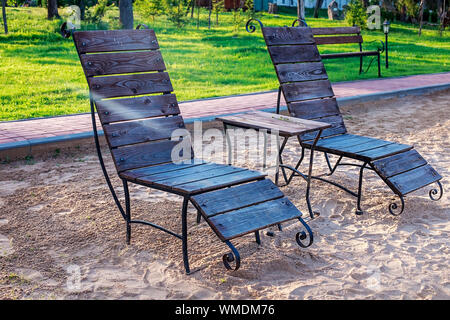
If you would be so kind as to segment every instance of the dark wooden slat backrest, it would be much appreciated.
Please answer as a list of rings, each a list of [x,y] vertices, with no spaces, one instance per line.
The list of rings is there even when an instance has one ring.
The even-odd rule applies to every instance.
[[[176,97],[172,94],[173,88],[162,57],[154,30],[137,30],[79,31],[73,33],[74,40],[89,86],[91,97],[94,103],[118,172],[172,161],[171,154],[173,146],[178,142],[170,140],[173,131],[180,128],[185,128],[184,122],[181,116]]]
[[[306,27],[262,27],[263,33],[266,44],[277,74],[278,79],[291,116],[305,119],[321,121],[331,123],[332,127],[323,131],[322,137],[346,133],[346,129],[329,80],[316,45],[313,41],[313,29]],[[314,138],[315,133],[302,135],[301,138],[306,140]],[[340,28],[342,32],[356,31],[355,27]],[[326,34],[328,28],[320,28],[320,34]]]
[[[363,39],[360,33],[360,27],[356,26],[351,27],[333,27],[311,28],[314,40],[317,45],[332,44],[343,44],[356,43],[360,44],[363,43]]]

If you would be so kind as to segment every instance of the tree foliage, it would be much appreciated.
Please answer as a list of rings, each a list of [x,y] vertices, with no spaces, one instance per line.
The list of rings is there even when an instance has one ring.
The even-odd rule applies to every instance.
[[[156,17],[161,15],[165,12],[164,7],[163,0],[136,0],[134,4],[136,10],[142,17],[146,18],[151,17],[154,22]]]
[[[348,6],[346,13],[345,19],[348,24],[352,26],[355,25],[362,27],[360,28],[365,28],[367,23],[367,17],[366,8],[364,7],[364,3],[360,0],[351,0]]]

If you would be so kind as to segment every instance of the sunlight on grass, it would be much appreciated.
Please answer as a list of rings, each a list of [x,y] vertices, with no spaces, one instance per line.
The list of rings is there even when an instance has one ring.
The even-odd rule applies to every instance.
[[[57,32],[62,20],[46,21],[46,10],[41,8],[11,8],[7,7],[10,35],[0,34],[0,120],[9,120],[85,112],[89,111],[87,85],[72,40],[64,39]],[[201,27],[197,30],[195,18],[183,29],[177,29],[163,18],[157,18],[155,22],[145,21],[137,17],[135,23],[145,23],[156,31],[167,67],[172,80],[179,101],[277,89],[276,76],[259,29],[253,34],[247,34],[243,25],[237,36],[233,36],[232,18],[230,13],[220,14],[219,25],[207,30],[207,14],[205,10],[201,15]],[[424,30],[422,37],[417,37],[417,29],[407,24],[393,24],[389,40],[390,69],[382,69],[383,76],[387,77],[450,71],[450,44],[448,32],[441,38],[436,30]],[[332,82],[373,78],[377,77],[376,60],[367,74],[359,75],[359,58],[324,61]],[[262,20],[266,26],[289,26],[294,18],[292,14],[282,13],[276,16],[264,14]],[[343,26],[346,22],[308,18],[309,26]],[[357,45],[320,46],[321,52],[343,52],[357,49]],[[365,41],[384,40],[384,34],[380,31],[364,31],[363,36]],[[366,67],[371,58],[365,58]],[[376,47],[367,44],[368,50]]]

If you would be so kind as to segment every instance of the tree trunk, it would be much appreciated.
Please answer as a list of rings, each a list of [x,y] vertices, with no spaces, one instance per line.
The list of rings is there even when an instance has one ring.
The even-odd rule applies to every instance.
[[[426,1],[427,0],[421,0],[420,4],[419,19],[419,30],[418,35],[421,36],[422,27],[423,23],[423,18],[424,8]]]
[[[86,6],[85,1],[87,0],[81,0],[79,1],[80,15],[80,20],[85,20],[85,16]]]
[[[196,0],[192,0],[191,5],[191,19],[193,18],[194,14],[194,10],[196,2]]]
[[[208,29],[211,29],[211,21],[212,5],[212,0],[209,0],[209,9],[208,24]]]
[[[133,29],[133,23],[134,25],[133,17],[133,13],[132,0],[119,0],[119,10],[120,14],[119,19],[122,29]]]
[[[300,20],[304,20],[305,18],[305,11],[304,0],[297,0],[297,18]]]
[[[48,0],[47,4],[48,12],[48,19],[58,18],[60,17],[58,11],[58,7],[57,0]]]
[[[323,3],[324,0],[316,0],[316,2],[314,10],[314,18],[318,18],[319,14],[319,9],[322,7]]]
[[[5,34],[8,34],[8,30],[6,14],[6,0],[2,0],[2,15],[4,27]]]
[[[439,18],[440,24],[440,36],[442,36],[445,28],[446,12],[447,14],[446,7],[446,0],[444,0],[439,2],[440,7],[438,7]]]

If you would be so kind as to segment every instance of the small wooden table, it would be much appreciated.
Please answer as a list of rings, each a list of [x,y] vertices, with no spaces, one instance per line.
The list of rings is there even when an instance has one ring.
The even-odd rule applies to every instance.
[[[311,218],[314,218],[314,213],[312,210],[309,198],[309,194],[312,174],[314,149],[320,137],[323,130],[331,127],[330,124],[321,122],[301,119],[272,113],[257,111],[252,111],[240,114],[221,117],[217,117],[216,119],[223,122],[228,144],[231,145],[227,131],[229,126],[250,129],[254,129],[258,131],[264,130],[267,133],[277,134],[285,139],[283,141],[280,146],[280,138],[277,139],[278,156],[277,171],[275,177],[275,183],[278,185],[280,167],[285,181],[285,185],[289,184],[294,176],[301,176],[307,181],[306,196],[306,200]],[[302,153],[301,158],[294,167],[283,164],[282,154],[289,138],[295,136],[300,143],[300,134],[318,131],[311,148],[308,175],[301,173],[298,169],[303,159],[304,154]],[[267,143],[265,143],[263,166],[266,167],[266,153]],[[229,163],[231,163],[231,146],[228,153]],[[289,177],[286,173],[286,169],[293,171]]]

